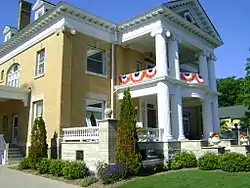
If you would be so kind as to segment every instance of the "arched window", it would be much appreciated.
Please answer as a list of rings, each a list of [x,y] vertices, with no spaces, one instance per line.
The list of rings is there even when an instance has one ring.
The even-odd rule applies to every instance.
[[[11,66],[7,74],[7,85],[10,86],[15,87],[19,87],[20,70],[20,66],[19,64],[15,64]]]

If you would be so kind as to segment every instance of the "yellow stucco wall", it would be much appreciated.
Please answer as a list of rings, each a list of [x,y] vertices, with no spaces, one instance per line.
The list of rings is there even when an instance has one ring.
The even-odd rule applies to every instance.
[[[43,117],[46,123],[48,142],[52,138],[55,131],[59,133],[63,127],[71,127],[82,126],[85,122],[85,103],[86,97],[96,99],[90,93],[102,95],[106,97],[106,107],[110,107],[110,83],[111,61],[111,44],[82,34],[78,32],[73,36],[68,33],[50,36],[4,63],[0,65],[0,69],[5,71],[4,81],[0,84],[6,85],[7,79],[7,72],[13,63],[19,63],[21,68],[20,73],[20,87],[32,86],[31,100],[43,96],[44,100],[44,108]],[[137,71],[137,60],[141,61],[144,69],[144,55],[134,50],[124,48],[117,45],[115,57],[116,62],[115,69],[115,86],[117,83],[118,75]],[[88,45],[97,47],[108,52],[107,59],[107,76],[99,76],[86,73],[86,52]],[[45,47],[45,75],[39,78],[34,78],[35,73],[36,57],[37,52]],[[31,122],[28,116],[32,111],[31,106],[26,109],[25,114],[20,114],[23,126],[31,128]],[[29,136],[27,141],[27,129],[20,129],[19,143],[25,143],[30,141]],[[10,117],[16,110],[0,110],[0,116],[7,113]],[[119,103],[115,95],[115,116],[119,111]],[[134,98],[134,103],[139,109],[139,100]],[[0,103],[1,107],[6,104]],[[32,129],[29,129],[29,134]],[[6,133],[9,135],[12,133]]]

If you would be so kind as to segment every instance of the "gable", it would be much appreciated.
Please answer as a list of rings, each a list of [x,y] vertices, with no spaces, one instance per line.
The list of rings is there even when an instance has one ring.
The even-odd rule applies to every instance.
[[[203,8],[199,2],[199,0],[174,0],[176,1],[171,1],[167,3],[166,3],[163,5],[170,9],[174,12],[182,17],[186,20],[190,22],[195,26],[199,28],[210,35],[211,36],[218,39],[218,40],[222,41],[222,40],[215,28],[211,22],[209,18]]]

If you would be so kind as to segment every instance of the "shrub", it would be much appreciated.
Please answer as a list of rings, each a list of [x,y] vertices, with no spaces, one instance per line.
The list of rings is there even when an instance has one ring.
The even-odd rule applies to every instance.
[[[245,171],[249,172],[250,170],[250,155],[246,155],[245,166]]]
[[[246,168],[245,163],[246,165],[246,161],[247,157],[242,154],[234,152],[224,154],[220,159],[220,162],[221,168],[223,171],[236,172],[245,171]]]
[[[166,166],[162,163],[157,163],[159,164],[152,165],[148,165],[141,168],[138,175],[142,176],[146,176],[151,175],[157,173],[164,172],[168,170]]]
[[[110,184],[121,180],[125,178],[127,174],[127,171],[125,166],[121,164],[111,164],[113,165],[109,165],[101,169],[100,170],[100,178],[103,184]]]
[[[197,160],[195,155],[193,154],[195,153],[189,152],[176,152],[173,159],[170,162],[170,168],[174,170],[178,169],[187,168],[197,167]]]
[[[78,161],[73,161],[71,162],[65,162],[65,164],[63,168],[63,174],[64,178],[69,179],[69,180],[83,178],[88,176],[89,174],[89,170],[86,165],[85,163]]]
[[[18,166],[19,169],[21,170],[30,169],[31,167],[31,159],[29,158],[23,158],[25,159],[21,160]]]
[[[92,184],[96,183],[98,181],[96,177],[92,176],[87,176],[89,177],[84,178],[81,186],[83,187],[87,187]]]
[[[118,122],[117,131],[117,139],[116,158],[116,162],[119,164],[123,164],[125,165],[127,170],[128,170],[129,175],[134,175],[138,173],[142,165],[142,158],[139,150],[138,141],[138,137],[136,127],[136,116],[131,97],[129,88],[127,88],[124,92],[124,96],[121,104],[120,119]]]
[[[220,169],[220,157],[222,156],[214,153],[207,153],[205,154],[201,157],[198,160],[198,165],[199,169],[204,170],[211,170]]]
[[[49,168],[49,172],[51,175],[59,177],[59,176],[63,176],[63,169],[65,165],[66,162],[61,160],[51,160]]]
[[[51,161],[51,160],[47,158],[44,158],[42,159],[38,162],[36,167],[37,171],[41,174],[49,173],[49,169]]]
[[[29,149],[29,157],[32,158],[33,162],[36,163],[41,158],[45,158],[49,157],[47,155],[48,145],[46,141],[47,139],[46,133],[47,134],[45,126],[45,123],[41,116],[35,119],[34,124],[32,128],[31,139],[31,145]]]

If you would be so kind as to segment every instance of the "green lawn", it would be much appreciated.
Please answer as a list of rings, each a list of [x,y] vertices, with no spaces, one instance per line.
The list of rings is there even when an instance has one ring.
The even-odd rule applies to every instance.
[[[120,188],[166,188],[222,188],[237,188],[250,187],[250,173],[238,173],[216,172],[212,172],[191,170],[189,171],[183,171],[169,172],[165,174],[157,175],[146,177],[140,178],[133,180],[127,182],[118,187]]]

